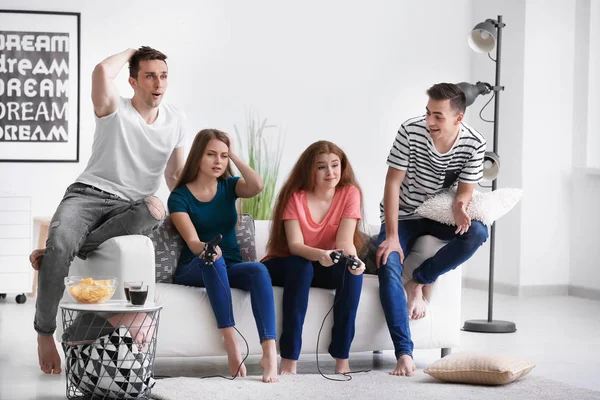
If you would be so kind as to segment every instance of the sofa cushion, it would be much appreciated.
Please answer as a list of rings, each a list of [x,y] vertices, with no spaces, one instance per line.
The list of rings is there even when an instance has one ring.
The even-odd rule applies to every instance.
[[[478,354],[467,352],[461,352],[443,358],[435,362],[425,369],[424,373],[441,380],[451,382],[491,385],[499,385],[511,382],[529,373],[536,365],[516,357]]]
[[[494,191],[483,193],[475,190],[471,201],[468,206],[467,211],[471,219],[480,221],[488,226],[512,209],[522,197],[522,190],[513,188],[502,188]],[[449,225],[455,225],[454,219],[452,211],[452,206],[456,192],[451,189],[443,191],[428,199],[416,209],[416,213],[426,218]]]
[[[241,219],[241,223],[237,225],[237,230],[236,235],[238,243],[240,247],[241,254],[243,261],[256,261],[257,259],[256,245],[255,234],[255,225],[253,217],[247,214],[243,214]]]
[[[377,241],[378,235],[376,234],[370,236],[366,234],[361,232],[361,234],[365,243],[365,246],[358,256],[361,261],[365,264],[365,274],[372,274],[376,275],[377,273],[376,261]]]
[[[163,283],[172,283],[174,275],[182,249],[184,245],[184,241],[171,220],[170,216],[167,216],[161,225],[148,235],[154,244],[155,255],[156,282]],[[236,237],[240,246],[241,256],[244,261],[256,261],[255,232],[254,220],[250,215],[242,214],[241,223],[237,225]]]
[[[184,245],[184,241],[171,220],[170,216],[167,216],[161,225],[147,236],[153,241],[155,252],[155,256],[156,282],[167,283],[172,283],[175,270]]]

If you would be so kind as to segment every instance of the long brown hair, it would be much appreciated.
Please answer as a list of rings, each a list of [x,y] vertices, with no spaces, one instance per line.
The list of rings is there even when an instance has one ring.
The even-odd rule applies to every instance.
[[[272,223],[267,248],[267,254],[282,254],[289,251],[282,217],[286,207],[294,193],[305,190],[312,193],[316,184],[317,159],[320,154],[335,154],[340,158],[341,176],[336,189],[351,185],[356,186],[360,194],[360,205],[361,219],[355,228],[353,242],[359,254],[365,243],[360,234],[359,226],[364,219],[362,192],[357,182],[351,165],[345,153],[334,143],[327,141],[319,141],[310,145],[300,156],[278,195],[272,217]]]
[[[229,149],[230,143],[229,138],[226,133],[215,129],[204,129],[197,133],[187,158],[186,162],[175,187],[177,188],[196,179],[200,166],[200,162],[205,152],[207,145],[212,139],[216,139],[226,144]],[[231,162],[229,162],[223,174],[217,179],[225,179],[232,176]]]

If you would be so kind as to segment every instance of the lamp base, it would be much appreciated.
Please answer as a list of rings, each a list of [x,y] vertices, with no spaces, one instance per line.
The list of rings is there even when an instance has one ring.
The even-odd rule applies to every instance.
[[[491,321],[479,319],[477,320],[471,320],[465,321],[463,328],[464,331],[484,333],[512,333],[516,331],[516,326],[513,322],[507,321],[495,320]]]

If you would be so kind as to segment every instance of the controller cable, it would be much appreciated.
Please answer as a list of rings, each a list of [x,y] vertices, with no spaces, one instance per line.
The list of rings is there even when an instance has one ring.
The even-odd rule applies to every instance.
[[[214,257],[216,254],[215,248],[222,238],[221,233],[214,238],[210,242],[206,243],[204,253],[204,259],[205,263],[212,266],[223,288],[226,295],[228,295],[227,289],[220,277],[214,265]],[[233,326],[236,332],[241,336],[245,343],[247,352],[245,357],[241,361],[235,374],[233,377],[228,377],[221,375],[216,375],[204,376],[200,379],[213,378],[221,378],[233,381],[237,377],[239,376],[239,372],[243,364],[249,355],[249,346],[247,341],[245,338],[237,328]],[[229,309],[229,313],[230,321],[232,320],[232,299],[228,296]]]
[[[366,373],[371,371],[370,369],[341,373],[345,377],[344,379],[332,378],[325,375],[321,370],[319,363],[319,344],[321,332],[324,326],[325,321],[334,308],[341,296],[340,296],[333,304],[325,316],[318,333],[316,348],[316,362],[318,371],[322,377],[329,380],[342,382],[346,382],[352,380],[351,374],[362,373]],[[346,256],[341,252],[333,251],[330,256],[336,265],[343,257],[345,260],[342,275],[342,285],[339,293],[343,292],[345,280],[345,274],[348,267],[356,269],[357,265],[357,261],[351,257]]]

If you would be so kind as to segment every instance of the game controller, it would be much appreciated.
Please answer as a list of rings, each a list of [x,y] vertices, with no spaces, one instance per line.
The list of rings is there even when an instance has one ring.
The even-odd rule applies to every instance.
[[[203,258],[206,264],[210,265],[214,264],[215,259],[216,254],[217,256],[216,247],[221,240],[223,235],[219,234],[210,241],[205,244],[204,254]]]
[[[330,255],[331,258],[334,263],[341,263],[345,265],[346,267],[350,267],[352,270],[356,270],[360,264],[359,260],[355,258],[352,256],[348,256],[341,252],[336,251],[331,251]]]

